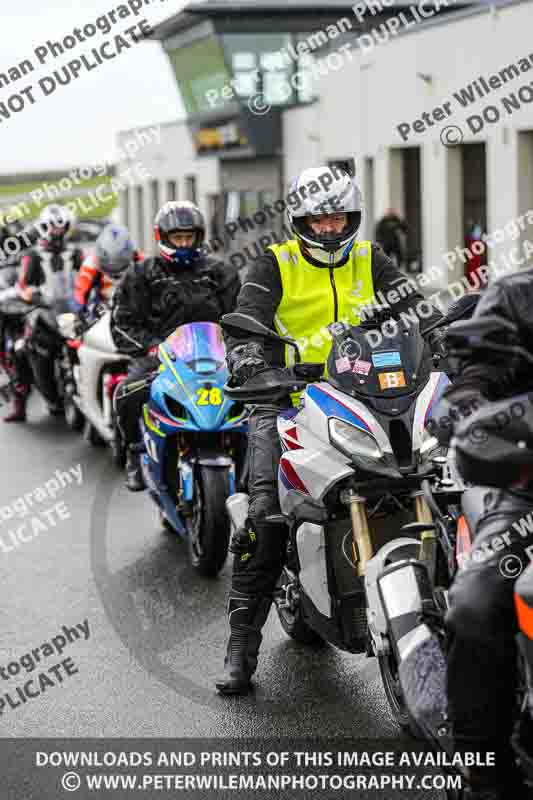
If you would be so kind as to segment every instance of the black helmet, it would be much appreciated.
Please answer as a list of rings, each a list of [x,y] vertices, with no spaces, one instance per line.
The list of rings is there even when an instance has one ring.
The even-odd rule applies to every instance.
[[[154,233],[155,239],[159,246],[160,255],[168,261],[181,264],[188,264],[199,257],[201,247],[205,238],[205,220],[199,208],[190,201],[168,201],[158,212],[154,221]],[[190,232],[194,233],[194,240],[191,247],[178,248],[169,241],[169,234],[177,232],[184,233]]]

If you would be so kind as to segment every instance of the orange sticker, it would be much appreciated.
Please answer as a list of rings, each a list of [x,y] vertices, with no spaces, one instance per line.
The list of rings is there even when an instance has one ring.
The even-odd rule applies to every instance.
[[[380,388],[384,390],[405,387],[406,385],[404,370],[399,370],[401,371],[382,373],[378,373]]]

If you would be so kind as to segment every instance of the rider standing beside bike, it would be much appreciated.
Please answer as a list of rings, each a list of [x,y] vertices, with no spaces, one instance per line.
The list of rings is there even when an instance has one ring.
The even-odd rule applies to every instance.
[[[404,312],[424,299],[377,246],[368,241],[356,242],[361,220],[361,194],[355,179],[339,171],[320,167],[305,170],[293,184],[287,197],[289,222],[294,238],[273,246],[251,267],[238,298],[237,311],[252,317],[281,335],[306,343],[302,356],[305,361],[325,362],[332,343],[326,326],[337,320],[357,326],[361,320],[357,310],[375,300],[375,296],[380,290],[395,307],[391,314]],[[284,562],[288,528],[282,524],[271,524],[266,518],[280,512],[277,490],[277,469],[281,451],[277,430],[278,406],[254,406],[249,422],[249,444],[250,464],[248,521],[245,528],[235,534],[230,548],[235,555],[231,592],[228,599],[230,634],[225,662],[225,676],[215,685],[221,694],[244,694],[250,690],[250,679],[256,668],[262,628],[268,616],[274,590]],[[251,336],[228,337],[228,362],[234,384],[242,384],[267,366],[285,366],[284,349]],[[437,310],[423,322],[428,327],[441,317]]]
[[[482,513],[472,534],[474,550],[489,553],[494,542],[494,555],[470,562],[467,569],[459,569],[449,593],[450,608],[446,620],[450,640],[447,658],[447,683],[448,709],[456,751],[496,752],[496,767],[471,771],[472,797],[487,800],[519,799],[527,796],[516,769],[510,742],[516,711],[517,667],[516,633],[517,626],[513,597],[515,579],[530,561],[526,551],[533,543],[533,532],[523,529],[518,536],[512,525],[533,512],[533,459],[520,470],[494,458],[492,474],[481,475],[475,464],[475,454],[480,445],[473,442],[471,461],[460,457],[456,463],[466,480],[474,484],[488,483],[494,488],[480,487]],[[512,398],[533,389],[531,365],[514,349],[520,346],[533,357],[533,270],[529,269],[503,278],[487,289],[480,299],[471,323],[472,347],[475,343],[477,322],[480,342],[490,317],[496,317],[499,340],[514,357],[499,355],[495,346],[482,349],[478,345],[462,358],[460,372],[446,393],[436,416],[442,441],[446,442],[451,432],[441,421],[455,419],[456,424],[488,402]],[[504,443],[507,453],[512,446],[511,432],[504,429],[493,441]],[[483,446],[484,460],[491,461],[490,444]],[[506,331],[504,325],[514,323],[515,333]],[[515,447],[524,449],[526,441],[517,441]]]
[[[139,421],[143,405],[148,399],[151,380],[158,368],[157,348],[178,326],[193,322],[218,322],[222,315],[233,310],[240,287],[240,281],[236,270],[219,260],[204,255],[201,248],[205,237],[205,224],[203,216],[197,206],[188,201],[170,201],[159,210],[154,222],[154,232],[160,255],[129,267],[113,298],[111,329],[115,344],[121,352],[137,357],[129,372],[129,376],[116,391],[116,407],[118,426],[127,444],[126,485],[132,492],[145,489],[140,466],[141,443]]]
[[[83,251],[76,247],[69,247],[67,240],[74,225],[74,218],[68,209],[59,205],[53,204],[43,209],[36,224],[40,237],[38,245],[22,258],[19,278],[16,286],[18,296],[29,304],[39,301],[50,302],[59,295],[65,298],[70,296],[74,283],[74,277],[83,260]],[[13,393],[13,405],[11,413],[3,420],[6,422],[26,421],[26,405],[32,382],[32,369],[24,350],[17,350],[14,368]],[[49,404],[50,413],[59,412],[59,407]],[[53,372],[52,360],[48,359],[48,369]],[[51,350],[55,343],[50,342]]]

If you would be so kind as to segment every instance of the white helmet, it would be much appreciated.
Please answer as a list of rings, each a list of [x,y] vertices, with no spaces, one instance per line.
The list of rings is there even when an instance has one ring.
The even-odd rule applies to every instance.
[[[67,208],[58,204],[52,204],[45,207],[42,211],[36,223],[41,238],[49,247],[62,249],[64,240],[70,235],[75,224],[75,218],[71,211]]]
[[[305,256],[318,265],[333,266],[340,262],[352,249],[361,221],[361,193],[355,179],[336,166],[311,168],[302,172],[292,183],[287,198],[287,211],[290,227]],[[348,222],[340,233],[315,233],[307,223],[307,216],[346,213]]]
[[[133,260],[133,256],[135,251],[135,247],[128,230],[123,226],[113,223],[106,225],[98,237],[95,244],[96,255],[98,259],[101,270],[111,277],[116,277],[126,270]]]

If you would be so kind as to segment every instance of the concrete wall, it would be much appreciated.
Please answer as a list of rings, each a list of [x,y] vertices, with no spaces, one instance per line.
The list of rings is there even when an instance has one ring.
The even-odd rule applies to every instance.
[[[415,145],[421,146],[424,268],[443,263],[442,254],[458,245],[463,246],[462,222],[460,218],[461,179],[458,163],[459,151],[442,146],[440,135],[446,125],[461,127],[465,142],[487,142],[487,191],[488,231],[499,228],[532,204],[523,176],[528,172],[533,151],[524,139],[518,147],[519,130],[533,130],[533,102],[525,103],[510,115],[504,109],[500,100],[533,80],[533,68],[496,89],[463,109],[452,94],[482,76],[487,79],[507,66],[533,54],[530,33],[533,3],[526,2],[502,9],[448,22],[398,36],[365,52],[353,49],[339,71],[330,71],[319,83],[320,103],[317,118],[323,156],[340,157],[349,152],[356,157],[358,174],[362,175],[365,156],[374,158],[374,199],[376,219],[389,207],[401,205],[401,189],[398,182],[398,162],[393,147]],[[419,134],[411,131],[405,143],[396,129],[400,123],[410,123],[448,100],[452,114]],[[494,124],[488,124],[477,134],[473,134],[465,120],[472,114],[480,114],[487,105],[494,105],[501,111],[501,119]],[[508,237],[493,253],[499,257],[515,244]]]
[[[186,176],[196,176],[197,202],[204,215],[208,216],[208,194],[219,192],[218,161],[217,156],[205,156],[197,159],[190,132],[184,123],[178,123],[159,126],[160,136],[154,137],[151,143],[145,144],[135,157],[135,164],[141,164],[145,174],[150,176],[135,189],[128,191],[129,218],[131,231],[136,241],[143,245],[146,253],[150,255],[155,254],[155,245],[153,237],[153,221],[157,209],[154,200],[154,183],[157,188],[158,208],[169,198],[169,181],[176,182],[176,199],[186,199]],[[118,145],[121,149],[124,142],[132,137],[132,130],[119,134]],[[117,166],[117,174],[130,165],[130,162],[122,161]],[[139,215],[139,190],[142,190],[143,214]],[[121,208],[121,219],[125,220],[124,212]],[[121,198],[121,207],[126,199]]]
[[[330,71],[318,81],[319,103],[283,113],[283,175],[286,183],[303,169],[333,159],[355,157],[357,174],[373,207],[363,220],[362,236],[369,237],[374,223],[388,207],[403,208],[401,154],[396,148],[419,145],[421,168],[421,209],[423,236],[423,267],[426,272],[436,265],[443,270],[440,286],[463,274],[463,262],[458,258],[448,272],[442,254],[463,246],[461,150],[457,147],[445,147],[441,141],[442,129],[453,124],[465,143],[486,141],[487,173],[487,224],[489,234],[533,205],[533,190],[531,186],[533,144],[527,133],[533,131],[533,102],[523,104],[520,110],[508,115],[500,100],[533,81],[533,68],[462,108],[453,95],[474,80],[496,74],[509,65],[533,54],[530,32],[533,7],[532,1],[431,26],[416,28],[365,51],[353,48],[338,69]],[[196,174],[201,210],[207,211],[206,195],[219,191],[220,179],[217,155],[197,159],[186,127],[181,123],[163,127],[161,145],[145,148],[140,155],[152,175],[163,181],[177,178],[181,188],[184,174]],[[480,113],[490,104],[502,111],[498,123],[485,125],[479,133],[473,133],[466,121],[469,116]],[[411,131],[415,120],[448,102],[451,114],[418,133]],[[504,257],[517,244],[508,235],[489,254],[491,259]],[[403,140],[396,127],[405,122],[412,126],[407,141]],[[134,192],[130,192],[130,219],[135,216]],[[146,239],[152,223],[145,212],[144,230]],[[372,173],[374,186],[367,185]],[[372,171],[367,165],[372,158]]]

